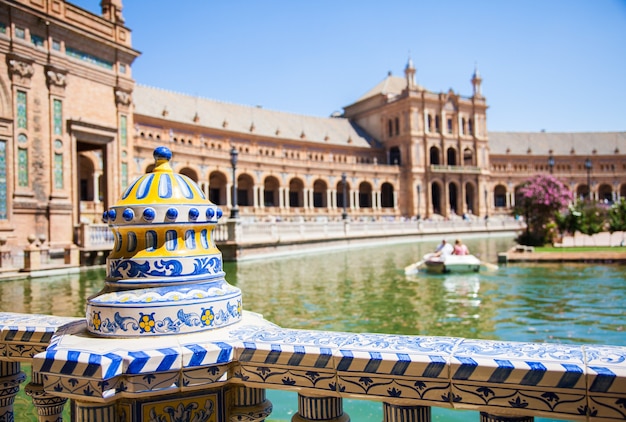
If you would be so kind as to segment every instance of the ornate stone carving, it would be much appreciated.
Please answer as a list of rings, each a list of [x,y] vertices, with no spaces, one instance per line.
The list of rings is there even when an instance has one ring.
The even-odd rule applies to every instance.
[[[55,87],[65,88],[66,84],[67,84],[66,79],[66,72],[61,70],[52,68],[48,68],[46,71],[46,79],[48,86],[57,86]]]
[[[127,106],[131,104],[132,95],[130,91],[128,91],[118,88],[115,89],[115,94],[116,104],[121,105]]]
[[[25,85],[29,85],[32,77],[34,73],[33,60],[13,55],[11,56],[7,56],[8,59],[9,71],[14,83]]]

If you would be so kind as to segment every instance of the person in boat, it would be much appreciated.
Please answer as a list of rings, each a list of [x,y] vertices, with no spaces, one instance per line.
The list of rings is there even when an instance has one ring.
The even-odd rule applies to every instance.
[[[453,254],[456,255],[469,255],[470,253],[468,248],[465,244],[464,245],[460,239],[456,239],[455,244],[453,250]]]
[[[440,245],[438,246],[433,254],[434,257],[444,257],[453,254],[454,250],[453,246],[446,241],[446,239],[443,239]]]

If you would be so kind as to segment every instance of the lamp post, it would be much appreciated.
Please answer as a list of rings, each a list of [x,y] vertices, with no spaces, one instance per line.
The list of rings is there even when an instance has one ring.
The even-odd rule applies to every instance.
[[[417,219],[420,220],[421,220],[421,216],[420,212],[421,208],[421,184],[418,184],[417,186],[418,204],[418,210]]]
[[[586,169],[587,173],[587,178],[588,196],[588,200],[592,199],[591,198],[591,187],[590,174],[592,167],[592,162],[590,158],[586,158],[584,165]]]
[[[239,217],[238,201],[237,186],[236,171],[238,159],[238,153],[237,149],[233,146],[230,152],[232,172],[233,181],[232,190],[232,205],[230,217],[231,218],[235,219]]]
[[[343,194],[342,192],[343,198],[342,204],[343,206],[342,219],[346,221],[348,217],[347,210],[346,205],[347,207],[347,176],[345,172],[341,175]]]
[[[552,154],[551,154],[548,159],[548,163],[549,169],[550,174],[552,174],[555,163],[554,156],[553,158]]]
[[[486,214],[485,219],[488,219],[489,215],[489,210],[488,195],[488,191],[486,187],[485,186],[484,193],[485,200]]]

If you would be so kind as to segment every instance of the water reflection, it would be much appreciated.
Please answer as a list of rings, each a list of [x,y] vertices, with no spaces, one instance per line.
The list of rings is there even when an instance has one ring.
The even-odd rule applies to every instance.
[[[493,271],[464,275],[436,275],[422,274],[406,277],[404,267],[418,260],[437,245],[440,239],[393,245],[382,242],[380,246],[350,250],[338,250],[278,259],[225,264],[226,279],[243,290],[244,309],[263,314],[266,319],[286,328],[420,335],[436,335],[520,341],[626,345],[626,337],[623,332],[626,319],[626,266],[608,265],[509,265]],[[104,270],[94,270],[74,276],[0,282],[0,311],[53,314],[63,316],[84,316],[85,299],[103,287]],[[485,262],[496,263],[498,252],[506,250],[513,245],[513,237],[480,237],[463,239],[472,252]],[[354,421],[382,421],[380,403],[361,401],[346,401],[345,408]],[[297,400],[292,393],[268,391],[268,396],[275,404],[271,420],[288,420],[297,408]],[[467,419],[468,414],[433,408],[433,420],[460,421]],[[18,402],[28,406],[29,400],[20,394]],[[30,408],[20,407],[20,411],[31,412]]]

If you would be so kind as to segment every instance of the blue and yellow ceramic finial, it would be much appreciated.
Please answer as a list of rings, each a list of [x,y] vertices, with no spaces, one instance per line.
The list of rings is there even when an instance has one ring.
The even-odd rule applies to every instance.
[[[238,322],[242,317],[241,291],[225,282],[221,254],[213,242],[212,233],[223,211],[206,199],[204,194],[194,181],[186,176],[174,173],[170,165],[172,154],[167,147],[159,147],[154,150],[155,166],[152,172],[143,175],[133,182],[123,194],[121,200],[104,213],[103,220],[109,224],[115,239],[114,247],[107,259],[106,288],[87,302],[88,330],[96,335],[125,337],[188,333],[222,327]]]

